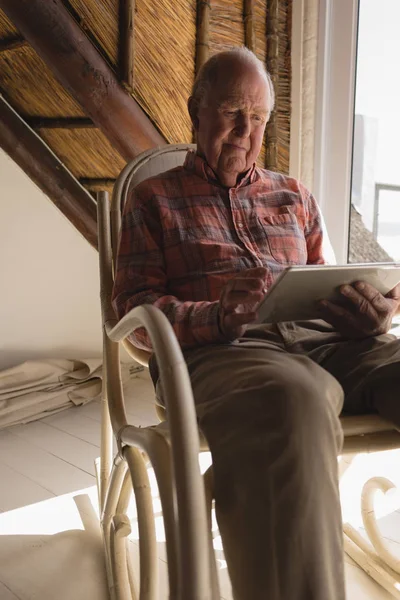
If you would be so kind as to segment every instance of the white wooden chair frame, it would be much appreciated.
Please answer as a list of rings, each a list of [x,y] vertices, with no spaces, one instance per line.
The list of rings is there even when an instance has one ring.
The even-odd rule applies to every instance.
[[[174,600],[219,600],[218,581],[211,539],[212,469],[208,470],[203,479],[200,473],[198,459],[199,450],[208,450],[204,439],[199,435],[191,387],[186,365],[171,325],[161,311],[149,305],[135,308],[118,322],[111,305],[113,274],[123,207],[129,189],[145,178],[182,163],[187,150],[195,146],[180,144],[147,151],[128,164],[121,173],[114,187],[111,209],[111,220],[108,193],[98,193],[98,225],[104,354],[104,377],[102,409],[101,456],[96,466],[102,529],[109,589],[112,600],[158,600],[157,549],[152,501],[147,470],[149,461],[153,467],[158,484],[163,513],[167,551],[169,586],[169,599]],[[126,338],[138,327],[144,327],[150,337],[160,370],[166,405],[165,421],[156,426],[142,428],[128,423],[124,403],[120,367],[119,349],[121,342],[134,359],[144,365],[148,364],[149,354],[134,347]],[[367,543],[349,523],[344,525],[345,551],[382,586],[400,599],[400,563],[391,553],[379,532],[373,507],[373,498],[376,490],[386,491],[394,485],[384,478],[374,478],[365,485],[362,496],[363,523],[371,541]],[[344,435],[343,455],[351,457],[344,462],[343,472],[357,453],[400,448],[400,434],[392,424],[375,415],[341,418]],[[138,588],[128,552],[128,536],[132,530],[126,513],[132,490],[135,496],[139,529],[140,566],[140,591]],[[112,456],[113,435],[119,452]]]

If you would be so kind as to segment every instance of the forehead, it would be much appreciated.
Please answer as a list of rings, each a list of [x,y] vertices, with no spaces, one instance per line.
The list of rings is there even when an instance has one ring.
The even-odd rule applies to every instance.
[[[256,106],[267,111],[269,102],[269,91],[266,79],[262,74],[254,69],[247,69],[242,68],[239,72],[227,73],[218,78],[217,83],[210,89],[210,96],[217,105],[230,104],[243,104]]]

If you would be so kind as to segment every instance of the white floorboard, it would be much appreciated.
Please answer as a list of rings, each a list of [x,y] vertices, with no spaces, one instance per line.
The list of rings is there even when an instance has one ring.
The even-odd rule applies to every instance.
[[[94,476],[94,462],[99,454],[99,448],[94,445],[62,431],[61,430],[41,421],[13,427],[9,430],[12,434],[31,443],[52,455]]]
[[[0,488],[0,508],[2,512],[11,510],[29,504],[33,504],[55,496],[55,494],[39,485],[35,481],[30,478],[20,474],[8,466],[0,462],[0,481],[2,482]],[[3,433],[0,433],[1,438]]]
[[[72,436],[89,443],[99,448],[100,444],[99,429],[99,423],[94,420],[83,415],[79,414],[79,420],[76,416],[77,410],[80,414],[80,407],[75,407],[53,416],[45,418],[42,422],[52,426],[56,429],[66,432]]]
[[[21,599],[17,596],[3,584],[0,581],[0,599],[3,600],[19,600]]]
[[[379,586],[358,567],[356,566],[352,566],[345,562],[346,592],[347,600],[393,600],[393,596]]]
[[[0,455],[2,462],[22,475],[32,479],[45,489],[57,495],[60,495],[78,489],[89,487],[95,483],[94,477],[78,468],[24,440],[7,430],[0,433]]]
[[[93,462],[99,453],[100,419],[100,402],[94,402],[82,407],[74,408],[37,422],[0,431],[0,565],[0,600],[107,600],[107,596],[103,555],[97,515],[97,492],[93,475]],[[357,457],[344,476],[342,488],[343,516],[362,531],[359,501],[362,485],[371,476],[383,475],[390,478],[400,487],[400,451],[394,451],[374,455]],[[153,387],[147,375],[128,382],[126,391],[128,416],[132,423],[142,426],[156,422]],[[349,557],[345,556],[347,600],[390,600],[392,596],[377,586]],[[383,499],[377,505],[380,526],[392,547],[400,551],[400,497],[395,495],[390,501]],[[166,600],[168,587],[165,543],[161,517],[156,519],[157,539],[159,548],[160,586],[159,600]],[[221,600],[232,600],[228,575],[221,547],[221,540],[217,533],[215,541],[221,584]],[[133,504],[129,510],[132,519],[131,552],[137,573],[139,553],[135,508]],[[154,487],[154,509],[158,513],[160,509],[157,491]],[[208,458],[205,454],[202,458],[205,469]]]

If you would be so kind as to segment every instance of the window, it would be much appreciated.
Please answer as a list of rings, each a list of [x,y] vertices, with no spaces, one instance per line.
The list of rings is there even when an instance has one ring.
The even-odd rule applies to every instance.
[[[316,101],[316,115],[314,157],[314,193],[320,204],[338,264],[347,263],[348,251],[351,167],[354,112],[354,96],[358,10],[358,0],[319,0],[318,62]]]
[[[397,33],[400,14],[400,1],[395,0],[319,0],[318,62],[314,170],[314,192],[320,203],[338,263],[400,260],[400,161],[397,147],[400,134],[400,80],[397,75],[400,58],[400,38]]]
[[[355,107],[352,174],[349,258],[351,262],[371,262],[400,260],[400,158],[399,154],[400,124],[400,81],[397,74],[400,61],[400,39],[397,26],[400,21],[400,0],[360,0],[358,15],[357,63],[355,87]]]

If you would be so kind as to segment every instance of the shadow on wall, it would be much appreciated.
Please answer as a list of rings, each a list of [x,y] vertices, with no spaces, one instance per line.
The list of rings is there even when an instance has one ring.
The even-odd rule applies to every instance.
[[[78,347],[69,346],[65,347],[61,346],[51,351],[52,352],[41,351],[34,348],[20,348],[4,347],[0,349],[0,371],[23,363],[28,360],[38,360],[50,358],[54,359],[57,358],[73,359],[94,358],[101,357],[101,352],[96,353],[89,349],[85,352],[82,346]]]

